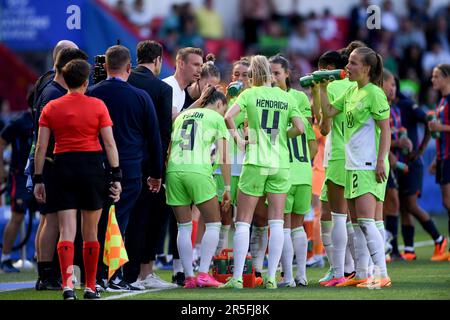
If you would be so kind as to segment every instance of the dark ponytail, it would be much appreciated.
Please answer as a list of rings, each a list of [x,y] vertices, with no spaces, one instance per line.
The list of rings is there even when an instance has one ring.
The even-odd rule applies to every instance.
[[[213,104],[220,100],[225,105],[227,105],[227,101],[226,97],[222,92],[217,90],[215,87],[211,87],[209,93],[202,102],[201,104],[201,108],[202,108],[208,105]]]
[[[318,61],[319,68],[325,67],[329,65],[333,66],[334,69],[344,69],[347,64],[348,60],[348,58],[337,51],[328,51],[323,54],[320,57]]]
[[[288,60],[283,56],[279,54],[276,55],[269,58],[269,63],[278,64],[280,64],[282,68],[283,68],[285,72],[289,72],[290,70],[290,64]],[[290,79],[288,76],[286,79],[286,84],[287,90],[288,92],[291,88]]]
[[[380,87],[384,86],[383,85],[383,71],[384,67],[383,64],[383,60],[380,54],[376,53],[376,55],[377,63],[375,68],[372,73],[372,69],[371,67],[370,77],[370,81],[379,86]]]

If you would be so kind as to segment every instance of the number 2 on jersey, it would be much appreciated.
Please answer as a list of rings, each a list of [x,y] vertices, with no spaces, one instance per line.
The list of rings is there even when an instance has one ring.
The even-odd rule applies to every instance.
[[[292,164],[293,160],[293,156],[300,162],[308,162],[307,152],[306,137],[306,136],[307,135],[303,134],[295,138],[289,139],[288,140],[288,144],[290,161]],[[300,155],[299,140],[301,140],[301,143],[302,155]]]
[[[194,119],[188,119],[183,122],[181,133],[182,138],[188,141],[182,141],[184,142],[180,143],[180,148],[183,150],[192,150],[194,149],[195,137],[197,129],[197,125]]]

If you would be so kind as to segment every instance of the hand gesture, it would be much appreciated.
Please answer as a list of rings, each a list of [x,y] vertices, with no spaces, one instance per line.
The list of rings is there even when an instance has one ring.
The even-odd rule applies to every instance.
[[[148,177],[147,180],[147,184],[149,188],[150,191],[154,193],[158,193],[159,192],[161,187],[162,179],[157,179],[150,177]]]
[[[36,183],[34,187],[34,195],[37,201],[37,202],[42,204],[46,202],[46,196],[45,185],[42,183]]]

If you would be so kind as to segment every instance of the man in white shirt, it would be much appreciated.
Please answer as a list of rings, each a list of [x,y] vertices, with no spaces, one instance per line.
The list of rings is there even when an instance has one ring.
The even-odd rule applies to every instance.
[[[184,89],[190,85],[191,83],[200,79],[203,62],[203,52],[201,48],[186,47],[178,50],[176,58],[176,70],[174,75],[163,79],[163,81],[170,85],[173,90],[173,100],[172,119],[174,120],[178,115],[180,113],[185,101],[185,93]]]

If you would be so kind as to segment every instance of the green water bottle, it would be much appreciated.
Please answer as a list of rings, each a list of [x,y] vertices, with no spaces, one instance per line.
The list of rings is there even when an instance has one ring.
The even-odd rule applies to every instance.
[[[407,130],[405,127],[401,127],[399,130],[399,139],[406,138],[408,137]],[[402,148],[402,153],[403,155],[407,155],[409,153],[408,148]]]
[[[309,87],[313,85],[313,80],[314,80],[312,75],[308,75],[300,78],[299,80],[301,87],[305,88]]]
[[[337,69],[333,70],[319,70],[312,73],[312,74],[314,81],[319,82],[325,80],[331,80],[329,81],[345,79],[344,78],[346,77],[346,73],[345,70],[341,69]]]
[[[228,261],[226,258],[218,257],[214,259],[214,265],[217,274],[227,274]]]
[[[400,171],[404,173],[408,173],[409,172],[409,168],[407,164],[403,163],[404,162],[397,161],[396,164],[396,169],[398,169]]]
[[[436,115],[434,111],[431,110],[427,112],[427,121],[429,122],[436,121]],[[434,139],[436,139],[440,137],[440,132],[432,131],[431,134]]]
[[[234,258],[232,257],[230,257],[228,261],[227,272],[227,274],[233,274],[234,268]]]
[[[243,274],[252,274],[252,268],[253,264],[251,256],[246,256],[245,264],[244,267]]]
[[[242,90],[244,86],[243,82],[238,80],[238,81],[235,82],[229,85],[227,89],[227,94],[232,97],[237,96]]]

